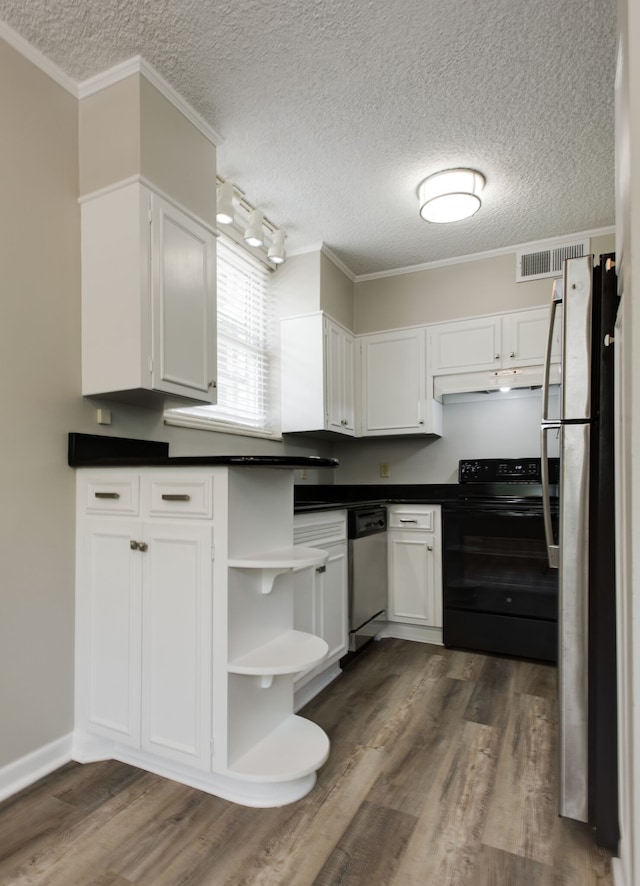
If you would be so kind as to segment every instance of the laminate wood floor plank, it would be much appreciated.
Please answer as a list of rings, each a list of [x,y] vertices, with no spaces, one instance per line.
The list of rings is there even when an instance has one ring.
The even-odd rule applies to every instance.
[[[555,877],[554,870],[545,864],[491,847],[481,845],[478,849],[475,859],[473,880],[474,886],[510,886],[510,884],[522,884],[528,886],[553,886]]]
[[[458,886],[474,882],[470,878],[494,779],[500,737],[497,728],[466,721],[451,739],[449,751],[441,763],[425,802],[417,824],[402,860],[394,883],[424,885],[426,872],[434,884]]]
[[[70,764],[0,805],[0,886],[328,886],[494,886],[612,886],[608,855],[596,848],[587,827],[560,819],[556,813],[555,764],[555,668],[392,639],[372,643],[344,674],[300,712],[326,729],[332,741],[330,759],[320,771],[315,789],[301,801],[279,809],[248,809],[113,761],[85,766]]]
[[[545,697],[516,694],[511,698],[508,710],[508,719],[497,767],[496,781],[487,813],[482,839],[483,843],[504,851],[551,865],[554,849],[552,837],[557,815],[557,806],[555,785],[556,775],[555,707]]]
[[[314,886],[333,886],[338,883],[342,886],[360,886],[364,884],[389,884],[418,821],[414,817],[398,811],[365,802],[360,807],[344,834],[318,875],[313,882]]]

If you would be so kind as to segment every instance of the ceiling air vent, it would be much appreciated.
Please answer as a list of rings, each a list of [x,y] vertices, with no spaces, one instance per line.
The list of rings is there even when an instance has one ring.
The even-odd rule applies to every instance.
[[[589,239],[580,241],[566,242],[551,242],[543,248],[531,249],[524,249],[517,252],[516,257],[516,282],[521,282],[529,280],[558,276],[562,274],[564,260],[570,258],[577,257],[588,254],[589,248]]]

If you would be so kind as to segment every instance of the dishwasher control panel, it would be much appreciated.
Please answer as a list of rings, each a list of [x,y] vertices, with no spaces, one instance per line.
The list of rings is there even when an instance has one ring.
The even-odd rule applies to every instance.
[[[387,528],[387,512],[385,507],[376,506],[372,507],[353,508],[348,510],[348,535],[349,539],[359,538],[378,533],[385,532]]]

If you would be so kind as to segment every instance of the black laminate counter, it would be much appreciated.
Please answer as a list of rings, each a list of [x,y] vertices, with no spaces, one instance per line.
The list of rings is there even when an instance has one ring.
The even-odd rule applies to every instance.
[[[470,498],[492,498],[505,497],[531,499],[539,499],[543,493],[540,484],[510,483],[481,483],[471,486],[452,483],[450,484],[419,484],[321,485],[309,486],[298,484],[294,486],[294,507],[296,513],[314,510],[323,510],[363,506],[401,504],[434,504],[445,505],[450,502],[456,502]],[[553,486],[551,490],[552,497],[557,496],[557,487]]]
[[[90,435],[71,432],[68,441],[68,464],[72,467],[172,467],[203,466],[262,467],[290,469],[301,468],[334,468],[338,466],[338,459],[312,456],[268,455],[188,456],[173,457],[168,455],[169,447],[168,443],[98,435]]]

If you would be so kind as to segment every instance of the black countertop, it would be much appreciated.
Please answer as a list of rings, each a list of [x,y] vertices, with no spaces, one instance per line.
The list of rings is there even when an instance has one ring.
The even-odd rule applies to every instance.
[[[334,468],[338,466],[338,459],[311,456],[265,455],[193,456],[170,457],[168,443],[98,435],[92,435],[70,432],[68,442],[68,464],[72,467],[130,467],[229,466],[282,468],[286,469],[301,468]]]
[[[515,483],[481,483],[470,485],[452,483],[450,484],[412,484],[308,485],[295,484],[294,489],[294,507],[296,513],[310,511],[371,506],[377,504],[438,504],[443,505],[468,499],[508,497],[506,498],[539,500],[543,494],[540,484]],[[557,497],[557,486],[551,486],[551,497]]]

